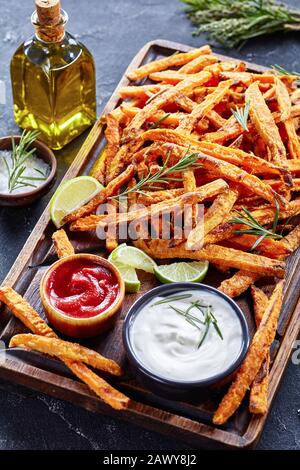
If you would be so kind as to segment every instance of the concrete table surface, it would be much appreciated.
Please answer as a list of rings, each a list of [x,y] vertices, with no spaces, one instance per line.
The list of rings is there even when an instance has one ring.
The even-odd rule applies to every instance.
[[[0,381],[0,449],[43,449],[168,450],[188,449],[174,435],[172,439],[139,428],[121,421],[88,412],[61,401],[45,396],[15,385]],[[98,112],[100,112],[133,56],[148,41],[160,38],[198,46],[206,42],[205,37],[192,37],[192,27],[183,12],[183,5],[177,0],[81,0],[61,0],[70,17],[68,29],[90,49],[94,56],[97,69],[97,90]],[[280,390],[268,417],[265,429],[257,448],[262,449],[300,449],[300,366],[290,363],[285,374]],[[6,105],[0,104],[0,136],[19,132],[13,120],[9,70],[9,61],[17,46],[32,34],[30,19],[34,1],[15,0],[13,5],[5,0],[0,0],[0,80],[6,83]],[[4,278],[34,226],[51,195],[49,194],[33,206],[21,209],[10,209],[0,208],[0,282]],[[278,35],[252,41],[241,52],[218,50],[264,65],[278,63],[290,70],[299,70],[300,43],[299,34]],[[63,175],[83,140],[84,136],[57,153],[60,179]],[[290,0],[289,4],[296,7],[299,2]]]

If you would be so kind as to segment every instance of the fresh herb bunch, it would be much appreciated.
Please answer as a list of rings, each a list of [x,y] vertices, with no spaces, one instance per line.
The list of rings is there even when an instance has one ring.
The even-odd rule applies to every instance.
[[[228,223],[235,224],[239,224],[245,225],[250,228],[235,230],[235,234],[247,234],[254,235],[259,237],[252,246],[250,251],[254,251],[265,238],[270,238],[274,240],[279,240],[283,238],[283,234],[277,234],[276,231],[277,226],[279,217],[279,205],[277,200],[275,199],[276,208],[273,222],[271,231],[262,226],[252,215],[245,207],[240,211],[236,211],[238,216],[232,218]]]
[[[187,14],[196,28],[193,34],[198,35],[203,32],[208,33],[211,39],[228,48],[241,48],[249,39],[279,31],[284,31],[300,29],[300,12],[294,11],[284,4],[271,0],[180,0],[184,3],[188,5]]]
[[[168,164],[170,157],[170,152],[163,165],[157,172],[153,174],[149,172],[146,176],[141,179],[136,185],[131,188],[127,189],[118,195],[113,197],[116,199],[123,198],[131,193],[145,194],[145,190],[155,189],[158,190],[163,190],[163,185],[171,181],[180,181],[183,179],[173,176],[169,176],[175,173],[180,173],[184,171],[199,168],[203,165],[197,163],[199,159],[199,153],[190,153],[188,149],[180,160],[173,165],[168,168]]]
[[[29,149],[30,147],[37,138],[39,134],[39,131],[23,131],[18,145],[17,146],[13,137],[12,138],[12,166],[10,169],[8,162],[4,157],[4,161],[8,174],[8,190],[10,194],[15,190],[19,188],[27,186],[36,188],[37,186],[34,182],[42,181],[46,179],[46,175],[45,175],[38,169],[34,169],[40,176],[34,177],[25,176],[24,173],[27,167],[26,164],[26,160],[35,153],[36,149],[34,148]]]

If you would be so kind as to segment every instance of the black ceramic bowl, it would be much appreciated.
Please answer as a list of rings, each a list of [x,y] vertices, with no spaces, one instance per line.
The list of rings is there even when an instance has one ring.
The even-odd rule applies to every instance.
[[[36,155],[47,163],[50,167],[50,172],[46,180],[41,183],[37,188],[31,189],[25,192],[14,194],[4,194],[0,193],[0,206],[8,206],[13,207],[29,205],[40,198],[50,190],[55,180],[57,169],[57,163],[53,152],[43,143],[36,139],[31,146],[36,148]],[[0,150],[12,150],[12,137],[4,137],[0,139]],[[14,140],[18,144],[20,140],[20,136],[13,136]]]
[[[200,283],[184,282],[179,283],[165,284],[151,290],[137,300],[130,309],[125,319],[123,329],[123,342],[132,368],[140,382],[155,393],[164,397],[171,399],[181,399],[191,397],[200,390],[215,385],[221,385],[229,381],[240,365],[246,355],[249,344],[249,334],[247,322],[243,313],[239,306],[230,298],[221,292],[214,288]],[[179,381],[169,380],[156,375],[143,366],[135,353],[131,343],[130,334],[131,327],[136,317],[142,309],[153,297],[174,294],[186,290],[203,290],[211,292],[220,296],[233,308],[240,321],[242,330],[242,345],[238,356],[234,363],[221,373],[203,380],[191,381]]]

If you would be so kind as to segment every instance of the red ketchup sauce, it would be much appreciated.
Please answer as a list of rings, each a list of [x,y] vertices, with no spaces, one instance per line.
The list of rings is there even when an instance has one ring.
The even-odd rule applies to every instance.
[[[66,315],[78,318],[86,318],[93,317],[106,311],[115,301],[120,291],[117,278],[114,273],[105,267],[91,261],[83,259],[79,259],[66,262],[56,268],[49,277],[46,288],[47,294],[51,305]]]

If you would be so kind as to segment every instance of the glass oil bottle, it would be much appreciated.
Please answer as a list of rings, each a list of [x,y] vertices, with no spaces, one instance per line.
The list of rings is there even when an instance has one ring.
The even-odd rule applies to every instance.
[[[64,29],[68,19],[67,13],[60,9],[60,0],[36,0],[36,10],[32,16],[32,23],[35,28],[35,35],[29,40],[20,45],[11,61],[11,77],[13,93],[15,119],[17,124],[24,129],[38,129],[40,133],[40,139],[53,149],[60,149],[80,134],[96,120],[95,68],[93,58],[87,48],[79,42]]]

